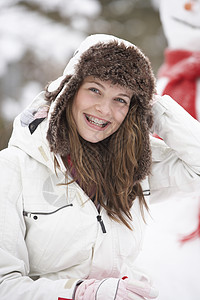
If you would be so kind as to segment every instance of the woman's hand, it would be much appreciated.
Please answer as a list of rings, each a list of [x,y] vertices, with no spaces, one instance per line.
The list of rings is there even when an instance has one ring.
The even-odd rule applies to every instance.
[[[125,279],[126,280],[115,278],[107,278],[102,280],[96,280],[94,279],[86,280],[79,285],[76,291],[75,296],[75,300],[132,300],[136,300],[155,299],[158,295],[158,291],[147,282],[137,280],[133,280]]]
[[[152,106],[158,101],[162,98],[162,96],[157,94],[154,94],[150,102],[151,106]]]

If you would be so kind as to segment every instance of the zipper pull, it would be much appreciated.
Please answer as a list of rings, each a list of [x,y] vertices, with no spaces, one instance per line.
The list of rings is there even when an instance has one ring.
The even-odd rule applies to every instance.
[[[105,226],[101,217],[101,215],[98,215],[97,218],[98,222],[100,223],[101,227],[103,233],[107,233],[106,232]]]

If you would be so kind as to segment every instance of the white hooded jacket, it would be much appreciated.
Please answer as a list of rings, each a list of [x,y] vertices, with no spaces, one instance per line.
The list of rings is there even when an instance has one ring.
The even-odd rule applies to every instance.
[[[135,200],[131,209],[133,231],[129,230],[126,226],[110,219],[103,208],[99,212],[94,204],[75,181],[68,185],[62,185],[65,181],[65,168],[60,157],[56,155],[60,168],[55,170],[54,162],[55,156],[50,150],[46,137],[49,122],[49,118],[44,119],[30,135],[29,126],[22,126],[22,116],[27,110],[16,118],[13,132],[8,148],[0,152],[0,299],[27,300],[39,299],[44,300],[72,299],[75,286],[79,280],[91,278],[102,279],[108,277],[124,277],[142,279],[146,275],[135,268],[134,262],[140,251],[142,245],[144,226],[138,199]],[[147,203],[164,200],[174,195],[199,192],[200,180],[200,124],[168,96],[158,97],[153,106],[154,122],[154,130],[164,141],[151,137],[152,161],[151,175],[143,181],[142,185]],[[45,104],[43,91],[33,102],[28,109],[29,112],[34,111]]]

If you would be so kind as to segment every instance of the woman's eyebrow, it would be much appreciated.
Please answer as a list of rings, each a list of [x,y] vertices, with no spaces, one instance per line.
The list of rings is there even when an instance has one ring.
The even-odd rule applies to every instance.
[[[118,96],[126,97],[130,99],[131,99],[131,96],[127,94],[123,93],[119,93]]]
[[[100,83],[93,80],[85,82],[88,83],[92,83],[96,84],[105,90],[105,87]]]

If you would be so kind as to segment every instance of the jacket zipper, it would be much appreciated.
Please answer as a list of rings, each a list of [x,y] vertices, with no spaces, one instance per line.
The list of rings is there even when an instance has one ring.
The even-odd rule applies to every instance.
[[[104,223],[100,214],[98,215],[97,216],[97,221],[99,222],[103,233],[106,233],[106,229]]]
[[[98,213],[97,217],[97,221],[98,221],[101,227],[103,233],[106,233],[106,229],[104,223],[100,214],[100,203],[98,203],[96,207],[96,209]]]
[[[55,213],[64,208],[71,206],[73,206],[72,202],[71,204],[68,204],[57,209],[53,211],[49,212],[31,212],[23,211],[23,216],[30,217],[33,215],[35,215],[34,217],[34,219],[37,219],[37,216],[36,215],[50,215]]]

